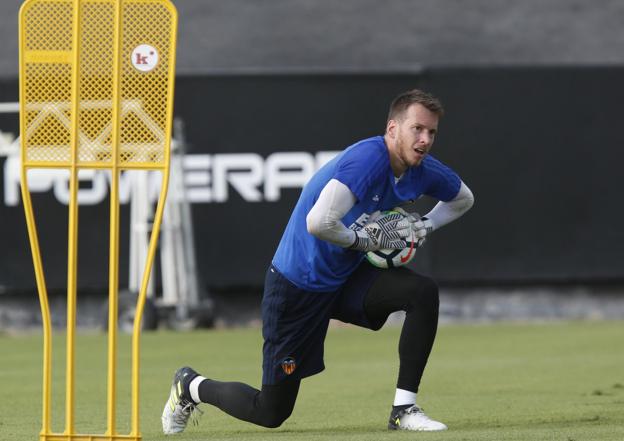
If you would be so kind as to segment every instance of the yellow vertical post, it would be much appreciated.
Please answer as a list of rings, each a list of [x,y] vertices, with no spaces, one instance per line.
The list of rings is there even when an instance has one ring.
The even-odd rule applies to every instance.
[[[42,314],[43,330],[43,411],[40,441],[140,441],[139,416],[139,389],[140,326],[151,269],[153,264],[168,186],[177,22],[177,12],[169,0],[26,0],[20,10],[20,110],[22,194]],[[107,429],[104,435],[80,435],[75,428],[75,346],[78,270],[79,172],[84,169],[106,170],[111,176],[109,243],[109,310],[107,374]],[[119,274],[119,189],[120,173],[134,170],[151,170],[161,172],[162,182],[136,312],[132,339],[131,434],[118,434],[116,424],[117,319]],[[52,331],[48,298],[34,213],[28,186],[28,170],[47,168],[67,170],[69,177],[67,277],[67,340],[65,396],[65,431],[61,434],[51,432],[51,383]]]
[[[21,190],[27,221],[27,226],[35,271],[37,288],[39,295],[43,329],[43,352],[42,411],[42,425],[41,434],[50,433],[51,423],[51,419],[50,404],[51,400],[52,346],[52,330],[48,297],[39,248],[39,242],[30,198],[30,194],[27,189],[27,170],[22,167],[21,174],[21,178],[22,186]]]
[[[139,294],[134,322],[132,340],[132,363],[131,382],[132,386],[131,405],[131,436],[138,436],[140,432],[139,400],[140,388],[139,374],[140,370],[140,343],[141,323],[151,271],[155,254],[164,211],[169,179],[170,150],[169,146],[164,150],[162,160],[167,165],[163,173],[161,188],[152,226],[152,231]],[[168,78],[166,90],[166,101],[173,104],[175,68],[175,50],[177,43],[177,28],[178,24],[176,10],[169,8],[169,40],[168,61],[163,70],[163,74]],[[172,137],[173,106],[169,105],[161,117],[168,123],[163,126],[163,137],[168,144]]]
[[[35,274],[37,289],[39,296],[43,327],[42,400],[42,425],[40,437],[51,432],[51,394],[52,354],[52,330],[49,303],[41,256],[37,231],[28,185],[28,171],[27,167],[21,167],[21,193],[25,211],[25,215]],[[26,90],[26,83],[24,75],[20,75],[19,89],[20,101],[24,103],[27,99]],[[20,19],[19,36],[19,48],[26,47],[25,27]],[[20,117],[20,133],[26,133],[26,118]],[[22,165],[26,162],[25,149],[20,149],[20,161]],[[20,50],[19,59],[20,67],[25,65],[24,51]],[[20,16],[22,16],[22,10],[20,10]],[[24,9],[25,4],[20,8]]]
[[[109,261],[109,307],[108,346],[108,374],[107,397],[107,435],[116,435],[116,393],[117,361],[117,340],[118,290],[119,282],[118,278],[119,244],[119,158],[121,103],[120,89],[121,85],[121,61],[119,56],[115,56],[113,60],[112,77],[112,108],[111,121],[112,125],[111,142],[111,181],[110,204],[110,238]],[[122,0],[115,0],[114,8],[113,49],[116,54],[121,54],[122,34]]]
[[[80,93],[80,54],[81,4],[80,0],[73,0],[73,22],[72,31],[73,41],[72,45],[73,49],[71,92],[71,119],[70,142],[70,177],[69,181],[70,187],[68,233],[67,309],[66,360],[66,390],[65,435],[74,435],[75,386],[75,341],[77,290],[78,238],[78,168],[77,159],[79,125]]]

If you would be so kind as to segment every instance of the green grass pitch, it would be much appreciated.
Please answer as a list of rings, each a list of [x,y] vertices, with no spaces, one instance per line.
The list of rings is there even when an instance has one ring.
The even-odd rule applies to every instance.
[[[419,395],[419,402],[431,416],[447,423],[450,431],[437,433],[389,432],[385,428],[394,390],[397,367],[396,350],[399,328],[391,327],[376,333],[352,327],[331,328],[326,343],[326,371],[303,382],[297,405],[291,418],[279,429],[264,429],[234,419],[205,404],[199,426],[192,426],[175,440],[413,440],[624,440],[624,321],[604,322],[568,322],[529,324],[441,325]],[[169,390],[172,373],[182,364],[188,363],[206,376],[218,379],[243,381],[259,387],[262,339],[258,328],[183,333],[159,332],[142,335],[141,430],[145,441],[172,440],[161,433],[160,414]],[[37,440],[41,419],[41,335],[12,336],[2,335],[0,340],[0,438],[4,441]],[[106,380],[105,335],[81,335],[77,342],[76,422],[79,432],[102,433],[105,426]],[[120,338],[118,426],[123,430],[129,427],[129,376],[128,335]],[[53,418],[55,431],[62,431],[64,413],[62,377],[64,366],[62,334],[55,341],[55,377]]]

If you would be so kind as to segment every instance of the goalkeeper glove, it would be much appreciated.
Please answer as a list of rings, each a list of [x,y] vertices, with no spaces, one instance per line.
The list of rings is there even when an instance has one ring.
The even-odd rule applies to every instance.
[[[360,251],[373,251],[381,249],[402,249],[407,247],[407,243],[405,239],[410,233],[410,224],[406,218],[400,213],[388,213],[386,214],[379,214],[371,217],[361,230],[355,231],[356,235],[355,242],[348,248]]]
[[[423,245],[426,239],[427,235],[433,231],[433,225],[430,219],[426,217],[421,217],[417,212],[409,213],[400,207],[396,207],[392,210],[402,214],[407,219],[410,224],[410,227],[414,233],[415,246],[419,247]]]

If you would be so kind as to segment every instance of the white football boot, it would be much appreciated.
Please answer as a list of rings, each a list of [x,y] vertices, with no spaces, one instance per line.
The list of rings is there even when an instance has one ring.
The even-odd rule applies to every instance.
[[[388,429],[393,430],[431,431],[442,431],[448,429],[446,425],[430,418],[425,414],[423,410],[416,405],[411,405],[413,406],[397,411],[390,412],[391,413],[388,425]]]
[[[175,372],[169,398],[166,403],[161,417],[163,432],[167,435],[183,432],[190,420],[196,424],[199,416],[202,412],[197,405],[185,391],[185,387],[189,384],[192,379],[199,375],[189,367],[184,367]]]

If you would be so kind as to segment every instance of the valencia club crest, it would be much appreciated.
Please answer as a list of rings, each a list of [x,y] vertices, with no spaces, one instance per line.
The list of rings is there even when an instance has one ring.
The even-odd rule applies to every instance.
[[[296,363],[294,358],[290,357],[286,357],[281,363],[282,370],[283,370],[286,375],[290,375],[295,371],[296,367]]]

